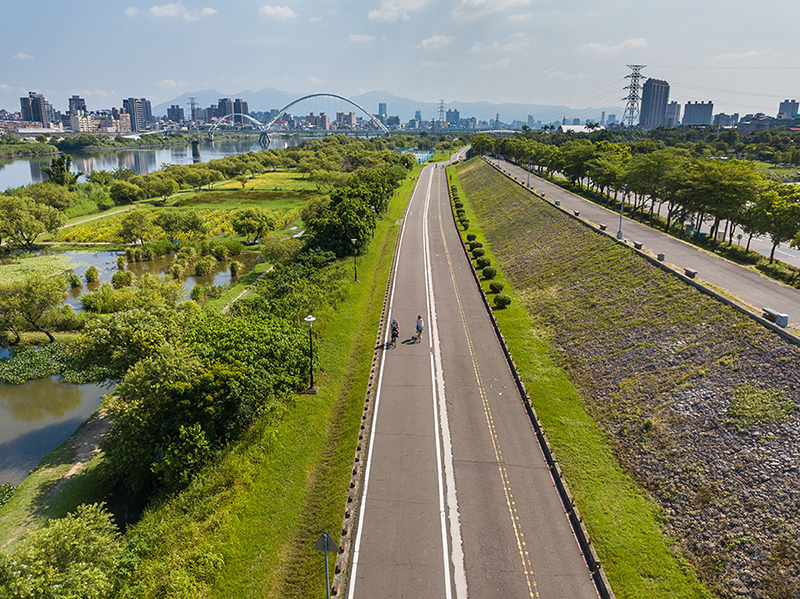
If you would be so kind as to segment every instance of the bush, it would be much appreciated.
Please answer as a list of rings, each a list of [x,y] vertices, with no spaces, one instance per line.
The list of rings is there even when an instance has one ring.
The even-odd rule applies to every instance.
[[[476,260],[476,268],[479,269],[483,269],[490,266],[491,264],[491,260],[487,257],[481,257]]]
[[[491,266],[486,266],[482,271],[484,279],[488,280],[493,279],[496,275],[496,268]]]
[[[210,255],[196,262],[194,268],[196,276],[207,276],[211,274],[217,261],[213,256]]]
[[[496,307],[502,309],[506,307],[511,304],[511,299],[508,295],[502,294],[498,294],[493,298],[493,302]]]
[[[470,223],[469,219],[465,218],[464,218],[459,221],[464,230],[467,230],[469,227]]]
[[[483,246],[482,242],[478,241],[472,241],[468,243],[470,251],[471,250],[473,250],[477,248],[482,248]]]
[[[456,214],[458,218],[462,218],[465,217],[466,212],[462,209],[458,209],[460,210],[456,210]]]
[[[99,269],[94,266],[90,266],[87,270],[85,274],[86,283],[97,282],[99,278]]]
[[[0,507],[1,507],[10,500],[16,490],[16,487],[10,483],[7,482],[0,485]]]
[[[457,201],[455,201],[454,204],[455,208],[458,209],[462,209],[464,206],[463,202]]]
[[[117,258],[117,268],[120,270],[124,270],[124,269],[126,265],[126,256],[122,255],[118,255]],[[133,261],[133,255],[131,252],[131,258],[127,261]],[[127,255],[127,251],[126,249],[126,253]]]
[[[473,259],[477,259],[481,257],[485,254],[485,250],[481,248],[477,248],[473,250],[472,249],[472,253]]]
[[[111,279],[111,283],[114,289],[119,289],[123,287],[127,287],[132,285],[133,281],[133,272],[121,270],[114,273]]]
[[[229,268],[232,279],[238,277],[242,273],[244,269],[244,263],[235,260],[231,262]]]
[[[471,233],[467,234],[467,241],[475,241],[477,237],[475,233]]]
[[[73,273],[69,273],[67,276],[67,281],[70,287],[74,289],[82,287],[82,283],[80,278],[77,274]]]
[[[490,290],[492,293],[497,294],[501,293],[504,288],[504,284],[500,282],[496,281],[492,281],[489,286]]]

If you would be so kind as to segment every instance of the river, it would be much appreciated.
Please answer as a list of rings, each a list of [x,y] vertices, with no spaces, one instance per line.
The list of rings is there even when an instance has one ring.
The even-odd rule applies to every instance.
[[[138,174],[145,174],[158,170],[165,164],[192,164],[263,149],[254,138],[244,140],[203,142],[199,147],[199,158],[193,156],[191,145],[169,147],[154,149],[115,149],[79,152],[70,152],[73,158],[73,171],[88,173],[95,170],[113,171],[118,168],[126,168],[134,170]],[[45,180],[46,176],[41,170],[41,166],[49,166],[53,156],[43,156],[8,160],[0,159],[0,190],[27,185]],[[299,143],[300,139],[294,136],[270,138],[270,148],[281,149]]]

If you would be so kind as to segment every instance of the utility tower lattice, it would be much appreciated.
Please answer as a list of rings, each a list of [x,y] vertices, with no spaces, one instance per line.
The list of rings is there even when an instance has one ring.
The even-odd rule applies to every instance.
[[[443,128],[445,120],[446,110],[446,104],[443,99],[438,102],[439,125],[439,129]]]
[[[641,70],[647,65],[626,65],[633,71],[624,78],[631,80],[629,85],[624,88],[628,90],[628,96],[622,99],[627,101],[625,111],[623,115],[622,122],[629,127],[633,127],[638,125],[640,110],[640,100],[641,80],[645,77],[641,74]]]
[[[198,103],[196,97],[189,97],[189,104],[191,112],[191,118],[192,122],[196,122],[197,120],[196,116]]]

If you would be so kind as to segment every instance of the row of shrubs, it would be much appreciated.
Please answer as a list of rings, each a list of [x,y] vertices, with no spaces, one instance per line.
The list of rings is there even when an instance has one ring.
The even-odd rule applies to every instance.
[[[450,191],[451,193],[451,199],[455,208],[456,219],[465,231],[469,228],[469,220],[466,216],[463,203],[459,200],[459,193],[456,185],[451,185]]]
[[[491,259],[485,255],[485,250],[482,242],[477,240],[477,235],[474,233],[467,233],[467,246],[474,262],[476,270],[480,271],[484,280],[490,281],[489,285],[490,291],[494,295],[493,302],[496,308],[504,308],[511,304],[511,298],[507,295],[502,293],[505,284],[493,280],[497,274],[497,269],[491,265]],[[463,202],[460,201],[458,189],[456,185],[451,185],[451,198],[457,219],[465,231],[469,228],[469,221],[466,216]]]

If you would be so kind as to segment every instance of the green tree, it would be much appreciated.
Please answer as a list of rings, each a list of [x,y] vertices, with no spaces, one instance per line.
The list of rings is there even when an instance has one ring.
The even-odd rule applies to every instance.
[[[49,167],[45,166],[41,167],[42,172],[48,175],[48,182],[67,187],[73,187],[77,183],[78,179],[84,173],[80,172],[74,173],[71,172],[72,156],[68,154],[62,154],[52,159]]]
[[[142,198],[144,193],[140,187],[124,180],[116,180],[111,184],[109,192],[114,203],[118,205],[130,204]]]
[[[125,213],[121,218],[119,234],[126,243],[142,242],[152,237],[155,233],[155,227],[149,210],[140,208],[136,208]]]
[[[51,342],[55,341],[54,335],[42,325],[48,314],[63,303],[66,298],[66,280],[62,277],[46,278],[39,274],[33,274],[23,280],[11,283],[12,291],[16,296],[18,314],[20,319],[30,327],[45,334]]]
[[[38,236],[46,232],[55,234],[65,221],[64,215],[58,210],[50,206],[39,203],[30,198],[23,196],[5,196],[0,196],[0,236],[5,235],[20,244],[28,248],[32,246]]]
[[[105,186],[107,187],[110,186],[114,179],[114,175],[110,172],[105,170],[100,169],[98,170],[90,171],[86,178],[90,182]]]
[[[66,598],[103,599],[112,597],[117,587],[117,574],[122,551],[119,535],[110,515],[101,504],[85,504],[79,506],[74,513],[60,519],[51,520],[40,529],[32,533],[21,541],[13,557],[5,559],[6,579],[0,583],[0,595],[17,599],[62,599]]]
[[[275,229],[275,218],[271,211],[258,208],[243,208],[234,211],[231,221],[233,229],[237,234],[245,236],[247,243],[255,243],[267,232]]]

